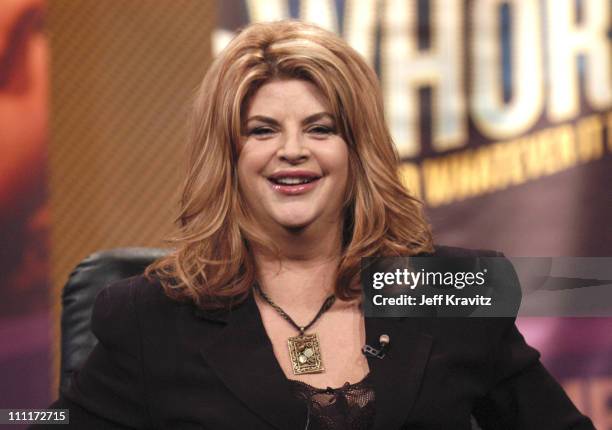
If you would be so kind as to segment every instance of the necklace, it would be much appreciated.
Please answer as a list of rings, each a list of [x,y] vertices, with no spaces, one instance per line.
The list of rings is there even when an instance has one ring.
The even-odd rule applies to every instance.
[[[336,296],[332,294],[325,301],[312,321],[305,326],[300,326],[281,308],[272,301],[261,289],[256,281],[254,287],[261,297],[277,311],[281,317],[287,321],[299,331],[299,335],[288,338],[288,342],[289,352],[294,375],[323,372],[325,370],[323,364],[318,337],[316,333],[305,334],[305,331],[315,323],[323,313],[330,309],[335,301]]]

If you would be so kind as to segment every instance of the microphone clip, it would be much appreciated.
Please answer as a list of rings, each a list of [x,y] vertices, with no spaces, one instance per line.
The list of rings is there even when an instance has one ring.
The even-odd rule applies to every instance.
[[[375,348],[370,345],[366,344],[362,347],[362,353],[367,357],[381,359],[385,357],[390,341],[389,336],[385,334],[380,336],[379,340],[380,348]]]

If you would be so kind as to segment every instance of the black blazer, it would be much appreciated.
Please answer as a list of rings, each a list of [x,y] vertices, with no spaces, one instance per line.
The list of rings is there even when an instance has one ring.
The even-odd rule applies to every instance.
[[[80,371],[52,407],[70,409],[70,428],[87,429],[305,429],[307,407],[291,395],[289,383],[275,357],[252,294],[244,303],[231,311],[203,311],[190,304],[172,301],[164,295],[159,283],[140,276],[121,281],[103,290],[96,299],[91,326],[99,342]],[[484,429],[593,429],[590,420],[579,413],[557,383],[541,365],[538,352],[527,345],[515,326],[513,318],[365,318],[367,343],[376,345],[380,334],[387,333],[393,341],[385,359],[368,358],[375,390],[376,417],[375,430],[409,429],[470,430],[472,414]],[[474,251],[443,247],[437,249],[437,256],[474,256]]]

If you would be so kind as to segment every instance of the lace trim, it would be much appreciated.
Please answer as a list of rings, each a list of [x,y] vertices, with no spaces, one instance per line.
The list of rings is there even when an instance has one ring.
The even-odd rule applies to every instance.
[[[373,385],[370,380],[370,372],[362,380],[354,384],[346,383],[340,387],[336,388],[329,387],[325,388],[318,388],[297,380],[289,380],[293,386],[295,396],[307,404],[310,412],[308,429],[333,430],[367,430],[373,426],[375,411],[375,397]]]

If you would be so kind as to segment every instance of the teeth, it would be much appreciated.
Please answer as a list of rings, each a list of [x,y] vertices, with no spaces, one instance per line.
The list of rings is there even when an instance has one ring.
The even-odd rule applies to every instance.
[[[280,184],[293,185],[308,183],[315,179],[313,178],[278,178],[274,180],[274,181]]]

